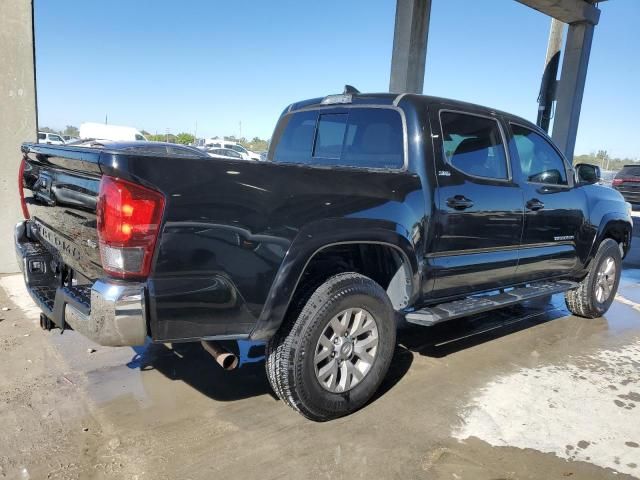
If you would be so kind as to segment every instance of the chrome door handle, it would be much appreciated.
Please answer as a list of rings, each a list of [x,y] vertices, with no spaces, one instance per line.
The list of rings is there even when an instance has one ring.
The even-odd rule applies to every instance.
[[[540,210],[544,208],[544,203],[539,200],[534,198],[534,199],[529,200],[526,204],[527,209],[534,211]]]
[[[454,209],[459,210],[463,210],[469,208],[473,206],[473,202],[469,199],[461,195],[455,195],[455,196],[447,199],[447,206]]]

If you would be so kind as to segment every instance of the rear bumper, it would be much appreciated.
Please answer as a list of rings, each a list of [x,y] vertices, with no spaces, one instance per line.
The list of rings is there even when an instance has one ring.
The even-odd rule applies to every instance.
[[[144,344],[147,336],[145,289],[145,283],[126,282],[110,279],[99,279],[92,285],[70,286],[61,287],[51,268],[52,255],[38,242],[28,237],[28,222],[19,222],[15,229],[15,248],[17,259],[30,295],[46,316],[62,329],[69,327],[97,343],[106,346],[131,346]]]
[[[620,192],[626,202],[636,205],[640,204],[640,188],[631,188],[623,186],[621,187],[613,187],[619,192]]]

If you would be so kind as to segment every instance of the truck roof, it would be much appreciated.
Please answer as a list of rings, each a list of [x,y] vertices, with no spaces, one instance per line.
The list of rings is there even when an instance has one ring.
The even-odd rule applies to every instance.
[[[453,108],[458,108],[462,110],[469,109],[479,109],[505,116],[518,122],[539,130],[541,129],[530,121],[516,115],[490,107],[463,101],[447,98],[434,96],[409,93],[351,93],[331,95],[324,97],[319,97],[301,101],[292,104],[288,106],[284,113],[311,108],[330,105],[338,106],[351,104],[356,105],[398,105],[402,101],[409,102],[415,104],[444,104]],[[326,103],[328,98],[337,97],[341,97],[345,95],[350,95],[352,99],[348,102],[341,102],[339,101]]]

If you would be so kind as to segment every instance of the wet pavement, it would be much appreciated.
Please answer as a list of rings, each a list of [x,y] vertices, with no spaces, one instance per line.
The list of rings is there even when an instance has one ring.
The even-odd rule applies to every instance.
[[[75,333],[41,332],[37,326],[37,310],[32,306],[18,276],[1,277],[0,305],[12,308],[0,314],[0,432],[0,478],[46,478],[209,479],[218,476],[233,478],[423,478],[428,479],[595,478],[640,478],[640,238],[636,237],[633,254],[627,258],[618,297],[605,317],[588,321],[568,314],[561,294],[546,302],[535,302],[425,329],[411,327],[402,330],[391,370],[376,398],[362,410],[346,418],[322,424],[308,422],[274,398],[263,371],[260,347],[243,346],[244,367],[225,373],[198,344],[150,344],[137,349],[97,347]]]

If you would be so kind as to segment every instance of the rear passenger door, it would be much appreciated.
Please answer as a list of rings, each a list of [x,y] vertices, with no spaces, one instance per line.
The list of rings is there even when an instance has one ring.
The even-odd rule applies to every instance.
[[[521,189],[513,180],[504,127],[498,117],[481,110],[457,111],[432,107],[431,118],[437,186],[437,207],[432,238],[434,247],[427,256],[427,262],[436,277],[431,297],[441,298],[496,288],[512,283],[516,271],[523,223],[523,197]]]

